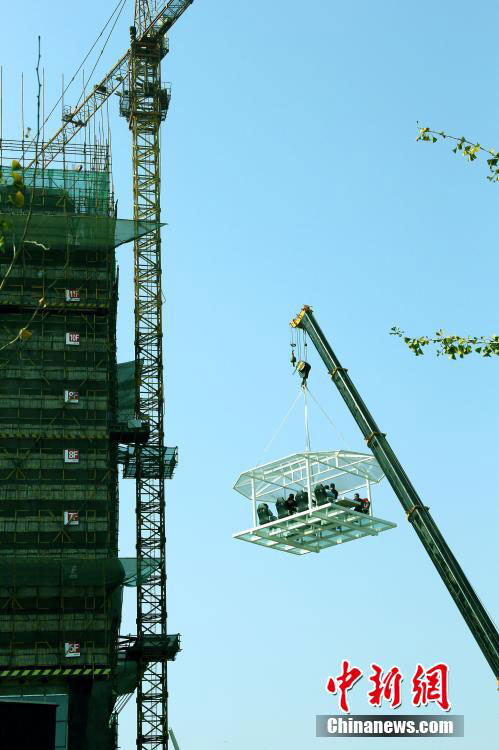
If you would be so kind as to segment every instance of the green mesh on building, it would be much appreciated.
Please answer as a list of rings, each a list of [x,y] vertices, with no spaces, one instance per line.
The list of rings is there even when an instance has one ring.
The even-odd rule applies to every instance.
[[[153,222],[116,219],[114,208],[109,171],[49,169],[26,169],[16,168],[11,165],[1,165],[0,170],[0,233],[6,246],[19,245],[23,237],[27,244],[40,243],[49,248],[84,247],[88,249],[116,247],[157,229],[159,225]],[[27,218],[31,211],[31,216],[26,231]]]
[[[180,634],[147,634],[136,638],[128,637],[128,643],[121,643],[117,663],[115,675],[115,688],[118,695],[130,694],[134,691],[137,685],[139,674],[138,663],[174,661],[180,650]]]
[[[122,584],[128,587],[136,587],[140,584],[141,585],[148,580],[151,575],[158,570],[160,564],[159,560],[139,560],[136,558],[119,558],[125,572],[125,576]]]
[[[178,447],[170,447],[144,446],[141,450],[141,477],[158,479],[163,478],[171,479],[177,465],[178,459]],[[137,475],[137,449],[135,445],[130,445],[125,449],[120,449],[118,456],[119,462],[123,464],[123,478],[135,478]]]
[[[47,250],[54,249],[76,248],[80,246],[86,249],[101,249],[117,247],[156,230],[159,225],[154,222],[117,219],[107,216],[101,216],[69,214],[45,214],[35,213],[29,220],[24,243],[28,249],[32,246],[39,247],[41,243]],[[0,226],[3,232],[5,244],[8,248],[20,244],[24,236],[28,215],[25,210],[12,212],[0,211]]]
[[[149,560],[139,560],[135,558],[109,558],[89,560],[85,559],[55,559],[39,557],[34,558],[20,557],[2,558],[0,569],[0,588],[11,587],[18,589],[24,587],[35,588],[49,586],[65,587],[104,586],[111,588],[119,586],[136,587],[139,583],[143,584],[159,567],[159,561]]]
[[[146,661],[173,661],[180,650],[180,634],[147,634],[137,638],[135,642],[126,650],[126,658],[129,660]]]
[[[0,623],[0,671],[21,667],[72,668],[81,664],[114,669],[124,586],[136,586],[157,573],[158,562],[118,557],[118,447],[121,442],[136,442],[147,431],[134,418],[135,376],[130,367],[119,376],[116,361],[117,279],[114,248],[158,229],[158,223],[117,219],[108,171],[24,170],[15,162],[0,173],[0,279],[10,269],[1,293],[2,319],[0,347],[13,340],[29,319],[29,337],[0,351]],[[118,379],[123,397],[120,408],[133,419],[125,431],[118,418]],[[14,244],[17,251],[15,265],[9,269]],[[111,706],[102,712],[107,727]]]
[[[124,654],[119,654],[116,672],[116,692],[118,696],[133,693],[137,686],[139,673],[137,662],[126,660]]]
[[[135,360],[129,362],[119,363],[117,367],[117,420],[124,423],[135,416]]]
[[[24,198],[24,209],[29,209],[32,204],[35,212],[60,212],[80,214],[107,215],[112,210],[111,201],[110,176],[107,171],[48,169],[16,169],[9,165],[1,165],[0,170],[0,206],[2,210],[19,207],[19,200],[16,196],[20,191]]]

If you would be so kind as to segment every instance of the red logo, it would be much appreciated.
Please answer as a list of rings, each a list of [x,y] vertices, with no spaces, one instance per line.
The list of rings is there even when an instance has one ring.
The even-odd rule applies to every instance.
[[[373,689],[368,693],[369,703],[374,706],[381,706],[383,699],[390,703],[392,708],[398,708],[401,704],[401,685],[403,677],[398,667],[394,666],[384,675],[382,668],[373,662],[371,665],[372,673],[368,678],[374,685]]]
[[[328,692],[335,694],[339,688],[340,694],[340,707],[345,713],[349,712],[347,693],[362,676],[364,674],[360,668],[354,667],[350,669],[348,660],[344,660],[341,674],[334,679],[333,677],[329,677],[326,688]]]
[[[418,706],[426,706],[431,702],[436,702],[444,712],[450,710],[450,703],[448,697],[448,666],[443,663],[439,663],[426,670],[419,663],[412,681],[412,690],[413,694],[412,701],[413,705]]]
[[[443,663],[438,663],[425,670],[422,665],[418,664],[412,678],[412,705],[419,707],[434,702],[444,711],[448,711],[451,705],[449,700],[448,681],[448,666]],[[380,707],[385,700],[394,709],[402,705],[402,688],[403,676],[398,666],[392,666],[388,671],[384,672],[382,667],[375,663],[371,663],[371,672],[369,679],[373,686],[367,694],[369,705]],[[348,693],[364,674],[360,667],[350,666],[348,660],[343,660],[341,675],[327,678],[326,691],[335,695],[339,690],[339,707],[345,713],[349,713]]]

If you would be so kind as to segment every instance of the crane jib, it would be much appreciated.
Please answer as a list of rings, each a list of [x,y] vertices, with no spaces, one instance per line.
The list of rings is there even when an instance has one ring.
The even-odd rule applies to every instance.
[[[166,33],[174,24],[178,19],[193,2],[193,0],[170,0],[156,16],[139,37],[139,42],[158,38]]]
[[[41,160],[43,154],[43,163],[45,167],[56,158],[63,149],[92,118],[100,109],[114,92],[118,90],[129,75],[130,50],[127,51],[99,83],[95,85],[91,91],[78,107],[66,115],[62,125],[59,129],[48,141],[41,145],[34,159],[26,166],[31,169],[37,161]],[[156,15],[141,35],[136,40],[138,44],[145,42],[156,42],[160,40],[193,2],[193,0],[169,0]],[[35,138],[30,145],[35,144]]]
[[[499,678],[499,633],[439,530],[429,511],[428,507],[424,505],[388,442],[385,434],[381,432],[345,369],[341,365],[318,324],[309,306],[304,306],[301,312],[291,323],[292,327],[304,329],[314,345],[347,406],[358,425],[368,445],[384,472],[421,541],[496,677]]]

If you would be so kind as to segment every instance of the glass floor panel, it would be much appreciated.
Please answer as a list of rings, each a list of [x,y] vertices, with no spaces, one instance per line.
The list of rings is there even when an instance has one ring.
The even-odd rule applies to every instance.
[[[233,535],[234,538],[292,554],[302,555],[312,552],[318,553],[324,549],[368,536],[375,536],[382,532],[396,527],[396,524],[376,517],[354,511],[337,504],[332,503],[279,519]]]

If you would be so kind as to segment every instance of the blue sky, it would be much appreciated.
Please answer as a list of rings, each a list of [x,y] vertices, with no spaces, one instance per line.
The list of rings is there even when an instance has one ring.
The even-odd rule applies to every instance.
[[[499,11],[493,2],[432,4],[277,0],[263,5],[243,0],[196,0],[171,32],[163,76],[173,84],[172,102],[163,133],[163,182],[166,405],[167,444],[180,446],[179,468],[167,490],[168,530],[169,631],[182,633],[183,651],[170,669],[170,720],[182,749],[237,750],[316,747],[315,714],[337,713],[337,700],[324,691],[328,675],[337,674],[343,657],[367,671],[371,662],[400,667],[408,683],[416,664],[449,663],[452,712],[465,715],[465,738],[452,740],[455,750],[490,747],[497,732],[495,679],[386,482],[374,494],[375,512],[399,525],[384,535],[300,559],[232,541],[231,534],[249,525],[248,507],[231,488],[239,473],[255,464],[298,390],[289,365],[289,321],[305,302],[313,306],[319,321],[485,605],[497,617],[498,446],[497,361],[476,358],[457,363],[427,355],[416,360],[388,331],[395,323],[415,335],[440,329],[462,334],[497,332],[497,185],[488,184],[483,159],[470,166],[446,144],[416,144],[416,121],[498,147],[497,54],[491,31],[499,22]],[[36,37],[41,34],[47,105],[59,96],[62,71],[68,79],[97,35],[115,2],[26,2],[2,8],[2,41],[4,136],[19,138],[19,78],[24,69],[26,92],[35,92]],[[336,434],[318,412],[310,412],[313,449],[365,449],[361,437],[314,352],[310,386],[347,441]],[[130,136],[113,100],[112,123],[114,176],[121,217],[131,216]],[[119,357],[123,361],[133,357],[132,246],[118,250],[120,272]],[[265,458],[269,460],[304,448],[302,416],[297,410]],[[134,553],[134,488],[121,481],[121,554]],[[99,66],[102,74],[126,48],[132,13],[132,0]],[[124,711],[119,733],[122,750],[135,748],[133,709]],[[352,713],[367,712],[367,678],[352,691]],[[123,633],[134,630],[133,600],[126,599]],[[447,739],[428,739],[424,747],[445,748]],[[26,101],[26,123],[34,124],[33,103]],[[394,739],[389,747],[408,749],[411,743]],[[402,709],[411,711],[406,694]]]

